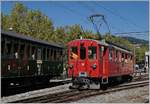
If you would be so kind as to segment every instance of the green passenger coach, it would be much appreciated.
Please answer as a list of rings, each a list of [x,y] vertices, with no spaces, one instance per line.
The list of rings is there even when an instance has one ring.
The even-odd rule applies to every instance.
[[[54,43],[50,43],[43,41],[31,38],[31,37],[15,33],[16,32],[10,31],[1,31],[1,80],[2,88],[6,88],[20,86],[26,86],[31,84],[44,83],[48,83],[51,78],[59,76],[63,71],[63,56],[62,58],[63,52],[63,46]]]

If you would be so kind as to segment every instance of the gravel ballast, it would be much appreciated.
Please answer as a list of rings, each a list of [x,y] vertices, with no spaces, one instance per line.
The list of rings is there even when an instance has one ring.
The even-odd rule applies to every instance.
[[[48,88],[42,89],[28,92],[20,94],[12,95],[14,96],[3,97],[1,100],[1,102],[13,102],[14,101],[26,99],[32,97],[43,96],[49,94],[58,93],[56,92],[61,92],[69,90],[69,86],[72,84],[66,84],[64,85],[59,86]]]
[[[126,90],[115,92],[110,93],[96,96],[85,98],[71,103],[142,103],[146,102],[149,98],[149,86],[144,86],[146,87],[142,87],[133,89]]]

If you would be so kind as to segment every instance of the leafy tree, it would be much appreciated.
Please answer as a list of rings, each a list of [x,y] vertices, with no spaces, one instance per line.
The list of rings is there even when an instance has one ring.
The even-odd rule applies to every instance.
[[[22,4],[20,3],[16,3],[12,10],[10,15],[3,15],[5,14],[1,13],[1,28],[6,31],[10,29],[8,28],[13,28],[13,31],[15,31],[19,33],[31,36],[38,39],[45,40],[51,42],[51,41],[63,44],[64,46],[70,41],[75,39],[79,39],[81,37],[85,39],[95,39],[100,40],[101,38],[101,36],[92,32],[93,31],[85,30],[84,33],[79,24],[76,24],[69,26],[60,27],[54,28],[53,23],[50,18],[49,18],[45,15],[39,10],[30,10]],[[133,46],[131,42],[126,39],[122,39],[124,38],[114,36],[109,33],[106,33],[102,38],[106,40],[126,47],[132,50],[133,50]],[[139,62],[144,59],[145,52],[148,51],[148,46],[143,44],[139,47],[141,48],[136,48],[136,61]]]
[[[10,17],[7,15],[3,15],[5,14],[1,13],[1,28],[4,30],[8,30],[9,27],[10,29],[10,25],[11,21],[10,23]]]
[[[51,36],[53,33],[54,28],[53,25],[52,21],[46,16],[42,14],[39,10],[31,10],[27,9],[24,5],[20,3],[16,3],[13,9],[12,10],[11,14],[7,16],[2,15],[2,29],[7,30],[11,27],[12,29],[13,27],[13,31],[15,31],[19,33],[29,35],[35,38],[41,39],[43,40],[50,41],[52,37]]]
[[[133,45],[131,44],[132,43],[127,40],[120,37],[118,37],[111,35],[107,34],[104,36],[102,37],[107,41],[109,41],[120,45],[130,49],[133,50]]]

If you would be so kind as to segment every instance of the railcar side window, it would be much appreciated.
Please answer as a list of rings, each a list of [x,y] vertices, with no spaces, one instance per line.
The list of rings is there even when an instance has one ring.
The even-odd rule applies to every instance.
[[[121,51],[118,51],[119,62],[121,62]]]
[[[122,53],[122,61],[124,61],[124,53]]]
[[[82,46],[80,48],[80,59],[84,60],[86,57],[86,48]]]
[[[94,47],[91,46],[89,47],[88,48],[88,58],[91,59],[96,59],[96,47],[92,46]]]
[[[118,50],[116,50],[115,53],[115,61],[119,60],[118,59]]]
[[[112,48],[109,48],[109,60],[113,61],[112,60]]]
[[[125,56],[125,62],[127,62],[128,55],[126,53]]]
[[[70,59],[76,59],[78,56],[78,51],[77,47],[72,47],[70,48],[70,52],[71,56],[70,54]]]

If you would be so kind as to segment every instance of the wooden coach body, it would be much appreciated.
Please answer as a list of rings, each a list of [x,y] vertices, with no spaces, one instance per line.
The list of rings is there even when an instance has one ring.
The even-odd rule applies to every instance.
[[[62,73],[63,69],[63,61],[62,57],[63,51],[63,47],[59,45],[52,43],[50,43],[43,41],[31,38],[31,37],[15,33],[15,32],[10,31],[6,32],[7,31],[2,31],[1,34],[1,71],[2,85],[6,86],[13,85],[25,85],[29,83],[29,82],[34,83],[35,83],[38,81],[42,82],[46,81],[45,82],[49,81],[49,79],[53,77],[58,76]]]

